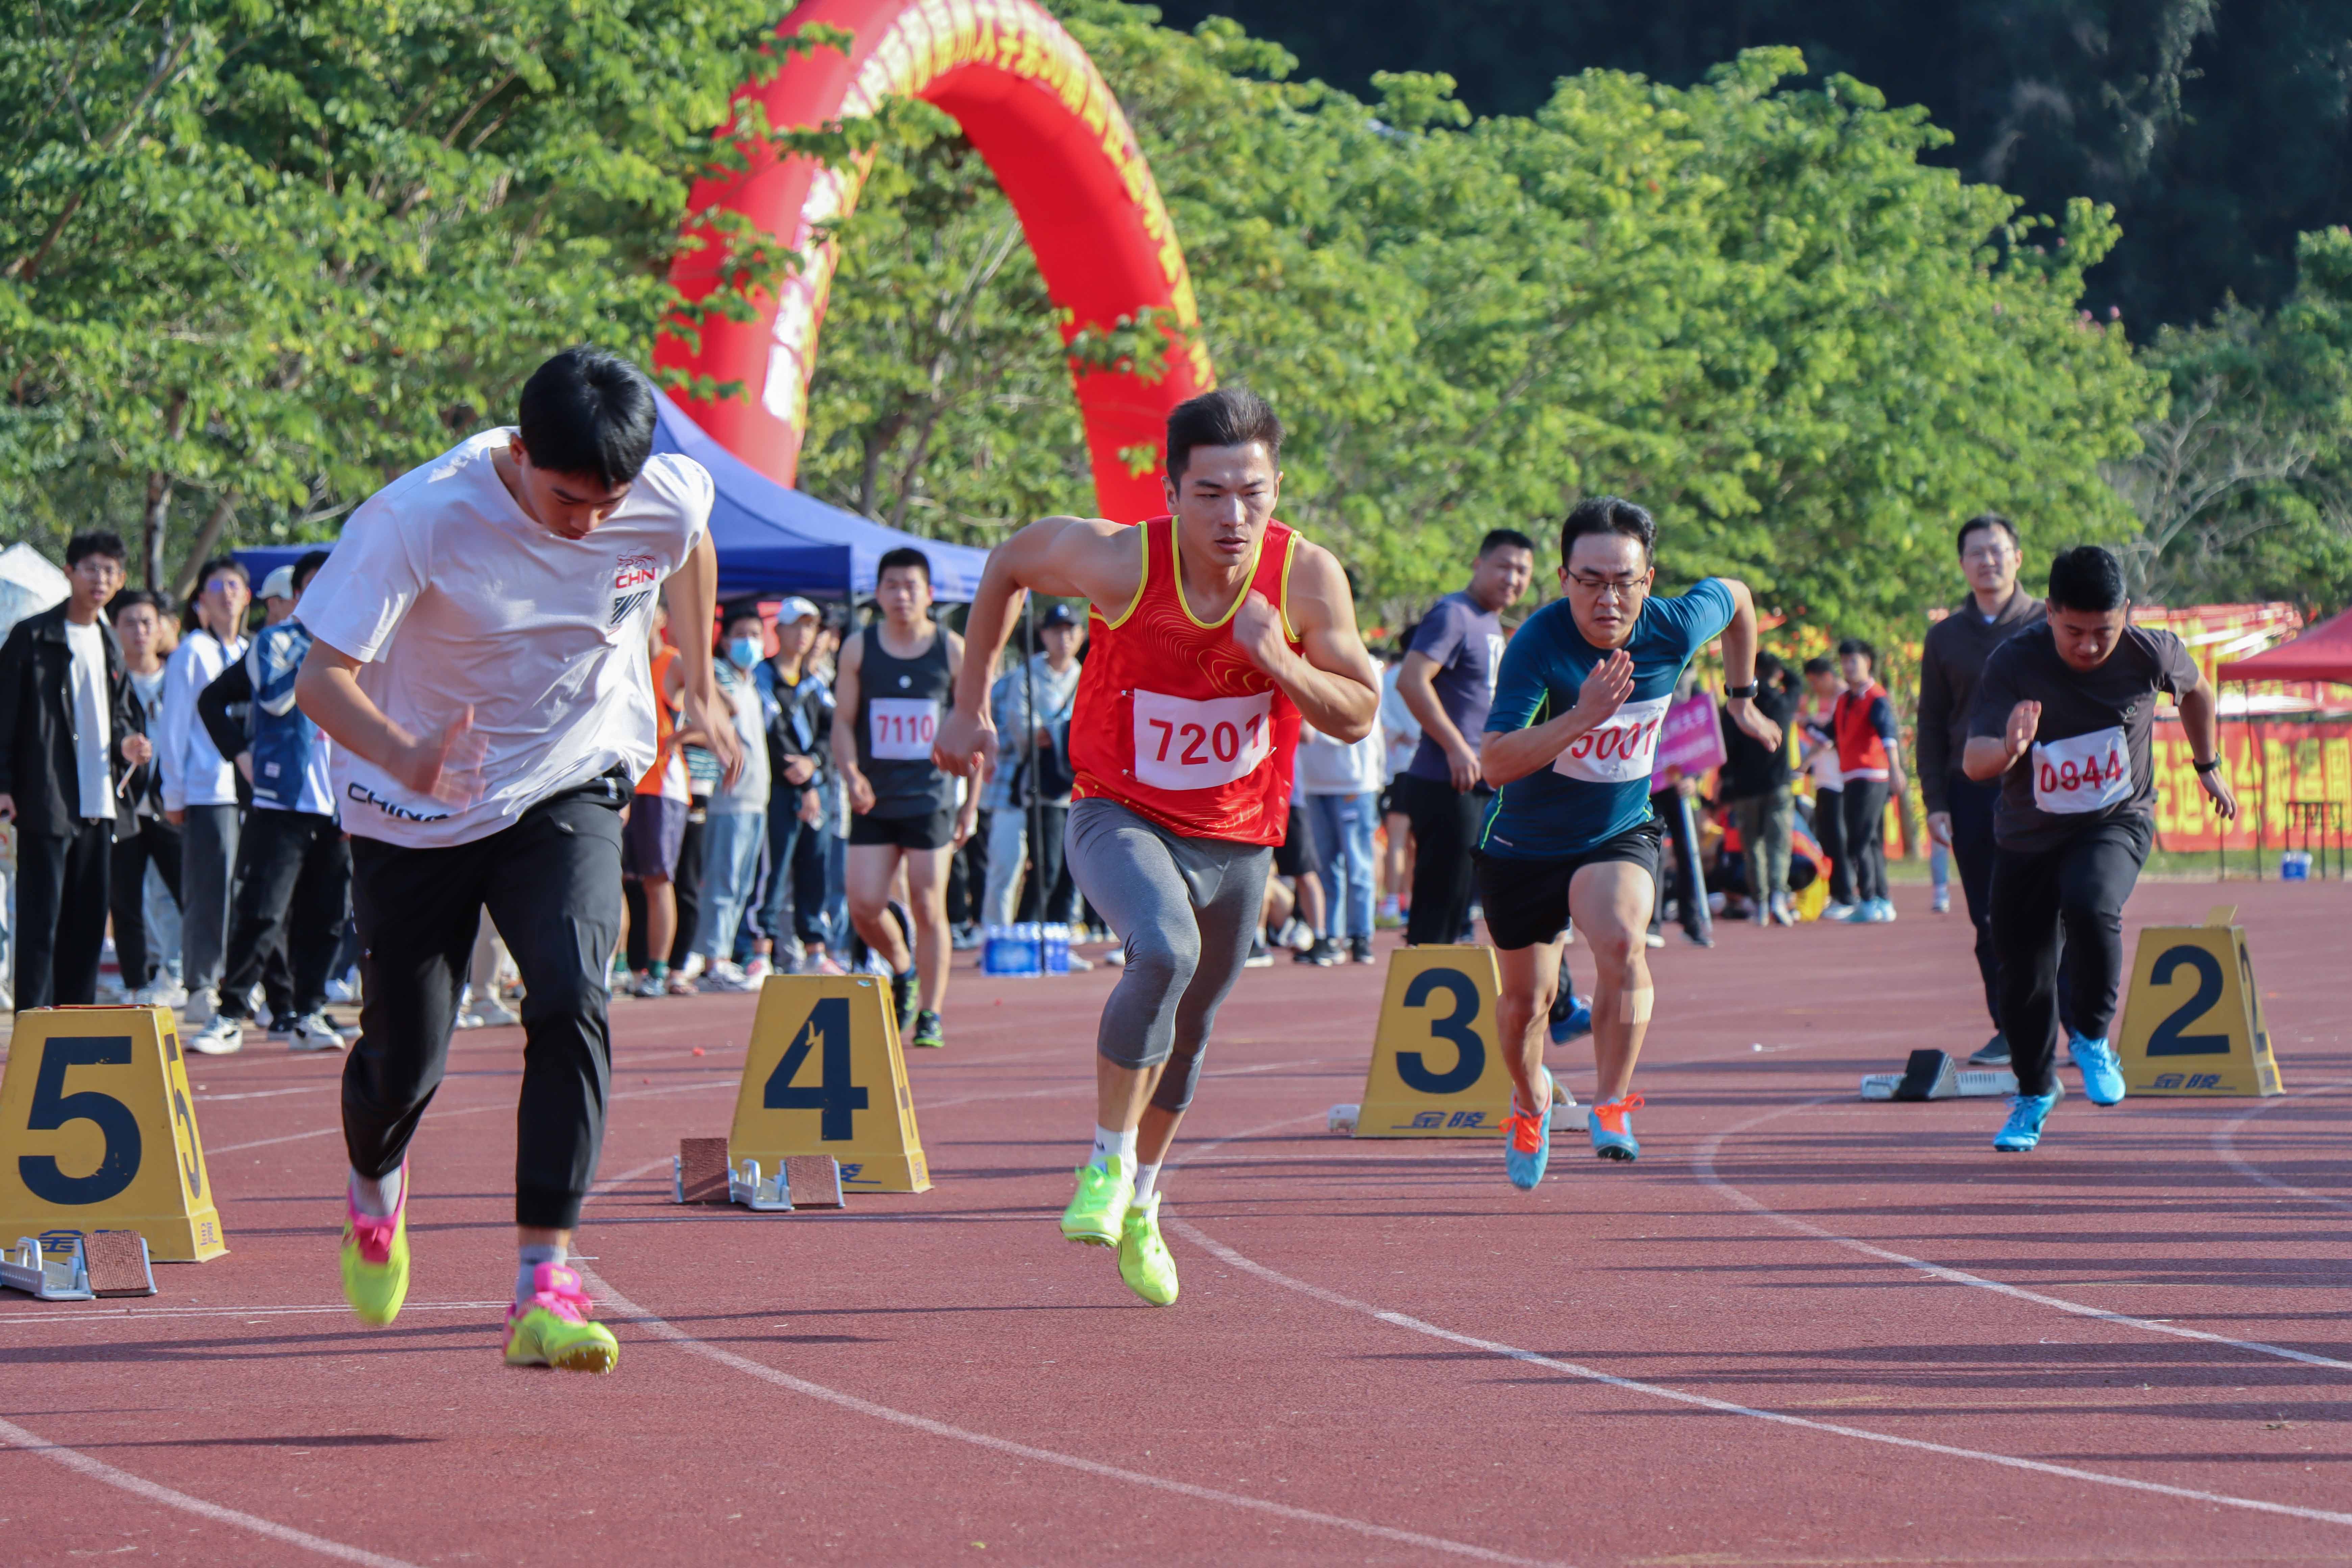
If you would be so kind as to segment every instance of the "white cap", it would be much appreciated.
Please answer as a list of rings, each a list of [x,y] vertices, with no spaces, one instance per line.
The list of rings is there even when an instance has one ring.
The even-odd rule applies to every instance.
[[[781,626],[804,618],[822,619],[822,611],[814,603],[804,597],[792,596],[782,601],[776,613],[776,623]]]
[[[257,597],[264,598],[294,598],[294,566],[290,563],[278,565],[266,576],[257,592]]]

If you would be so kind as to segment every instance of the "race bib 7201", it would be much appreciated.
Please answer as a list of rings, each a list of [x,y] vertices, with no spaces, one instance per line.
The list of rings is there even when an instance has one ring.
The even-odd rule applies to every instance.
[[[1591,782],[1617,783],[1649,779],[1653,773],[1660,731],[1672,701],[1671,694],[1650,700],[1627,702],[1604,722],[1573,741],[1556,759],[1552,769],[1564,776]]]
[[[2050,814],[2083,814],[2100,810],[2128,801],[2133,792],[2126,733],[2120,725],[2045,743],[2036,742],[2032,752],[2034,798],[2038,809]]]
[[[936,735],[940,714],[940,702],[931,699],[876,698],[867,700],[870,756],[876,760],[929,760]]]
[[[1213,788],[1241,779],[1255,770],[1272,752],[1271,692],[1197,700],[1137,689],[1134,694],[1135,775],[1140,782],[1161,789],[1181,791]]]

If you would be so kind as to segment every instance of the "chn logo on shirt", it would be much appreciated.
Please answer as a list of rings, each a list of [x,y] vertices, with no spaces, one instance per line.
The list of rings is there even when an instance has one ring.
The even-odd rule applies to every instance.
[[[640,552],[621,554],[614,562],[611,605],[607,624],[608,629],[616,628],[651,601],[659,583],[660,563],[656,556]]]

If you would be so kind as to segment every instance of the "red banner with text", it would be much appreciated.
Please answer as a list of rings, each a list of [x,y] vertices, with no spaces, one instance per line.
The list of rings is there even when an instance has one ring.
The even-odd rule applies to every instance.
[[[2226,847],[2231,850],[2298,846],[2304,841],[2294,802],[2334,802],[2334,820],[2352,830],[2352,722],[2232,719],[2221,722],[2220,748],[2227,777],[2240,804],[2241,816],[2228,830]],[[2153,733],[2158,847],[2174,851],[2212,850],[2223,847],[2222,825],[2197,781],[2192,754],[2180,723],[2159,721]]]

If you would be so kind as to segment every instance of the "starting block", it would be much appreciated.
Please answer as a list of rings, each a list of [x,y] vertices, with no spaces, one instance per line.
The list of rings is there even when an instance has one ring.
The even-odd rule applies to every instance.
[[[726,1139],[693,1138],[682,1140],[679,1153],[674,1157],[674,1196],[678,1204],[730,1204],[758,1212],[792,1212],[800,1209],[845,1208],[839,1163],[832,1155],[788,1156],[778,1163],[772,1176],[764,1173],[759,1160],[748,1157],[730,1168]]]
[[[2010,1068],[1962,1069],[1945,1051],[1923,1048],[1911,1052],[1903,1072],[1866,1075],[1861,1081],[1861,1099],[1867,1100],[1922,1101],[1952,1098],[1988,1098],[2016,1093],[2018,1082]]]
[[[77,1231],[50,1231],[39,1237],[21,1237],[12,1250],[0,1254],[0,1288],[15,1289],[42,1300],[68,1300],[156,1294],[145,1238],[133,1231],[101,1231],[86,1235]]]

